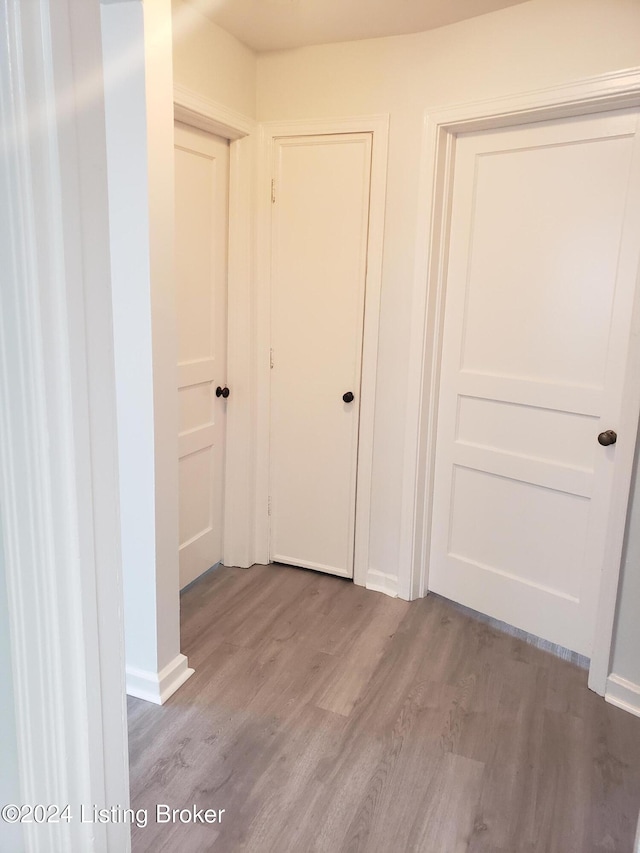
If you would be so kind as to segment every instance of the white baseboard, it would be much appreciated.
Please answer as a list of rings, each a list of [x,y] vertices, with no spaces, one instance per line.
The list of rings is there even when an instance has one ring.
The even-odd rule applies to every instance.
[[[367,573],[366,582],[366,589],[383,593],[391,597],[398,597],[398,577],[395,575],[386,574],[379,571],[370,569]]]
[[[605,695],[605,700],[611,704],[616,706],[637,716],[640,716],[640,685],[630,681],[615,674],[608,676]]]
[[[126,691],[128,695],[157,704],[162,705],[193,674],[194,670],[188,667],[188,661],[186,656],[179,654],[158,673],[150,671],[146,671],[130,667],[126,667]]]

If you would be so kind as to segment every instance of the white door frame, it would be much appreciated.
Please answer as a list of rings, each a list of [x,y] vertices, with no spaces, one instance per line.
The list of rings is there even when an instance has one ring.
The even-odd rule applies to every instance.
[[[268,504],[269,493],[270,367],[271,329],[270,323],[271,283],[271,181],[275,140],[281,137],[357,133],[372,133],[372,154],[370,212],[365,299],[356,494],[354,569],[353,579],[355,584],[385,591],[383,575],[370,571],[368,559],[374,426],[384,222],[389,119],[388,115],[265,123],[261,125],[259,176],[257,270],[257,455],[255,501],[255,548],[258,561],[265,563],[269,560],[269,527]]]
[[[128,851],[131,845],[127,823],[84,824],[79,821],[79,803],[128,807],[129,796],[124,663],[114,351],[112,320],[106,145],[99,4],[75,0],[26,4],[16,0],[0,0],[0,16],[7,24],[0,53],[0,121],[1,253],[6,263],[0,295],[0,511],[8,599],[21,803],[71,805],[71,822],[23,823],[25,851]]]
[[[400,577],[400,595],[412,599],[428,592],[428,559],[430,540],[437,416],[446,280],[447,241],[456,135],[463,132],[493,129],[531,122],[640,106],[640,68],[584,80],[565,86],[427,112],[425,116],[420,184],[420,204],[417,233],[424,238],[417,241],[410,346],[409,396],[406,419]],[[590,688],[604,696],[609,667],[619,574],[632,468],[640,410],[640,348],[637,344],[631,352],[625,384],[626,411],[619,426],[620,439],[616,451],[620,462],[614,488],[614,502],[611,509],[589,681]],[[635,340],[640,326],[640,301],[637,297],[634,318]]]
[[[225,473],[223,551],[223,565],[247,568],[255,563],[253,523],[254,497],[254,457],[250,450],[254,445],[255,395],[253,377],[254,364],[253,263],[253,181],[255,154],[256,124],[253,120],[176,83],[174,87],[174,120],[230,140],[228,270],[227,371],[226,381],[231,391],[226,410]]]

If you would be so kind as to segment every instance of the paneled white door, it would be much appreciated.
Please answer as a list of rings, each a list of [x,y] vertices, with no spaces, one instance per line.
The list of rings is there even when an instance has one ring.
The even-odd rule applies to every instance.
[[[622,386],[629,351],[631,314],[637,279],[640,224],[640,189],[638,182],[637,113],[627,111],[462,135],[456,145],[438,425],[435,487],[429,589],[553,642],[590,657],[617,447],[600,445],[599,434],[617,429],[623,405]]]
[[[347,577],[353,577],[354,533],[362,344],[369,216],[372,137],[367,133],[290,137],[275,140],[272,234],[272,342],[270,456],[270,560],[287,563]]]
[[[222,559],[225,415],[227,399],[216,395],[216,388],[224,389],[226,380],[227,274],[229,156],[229,141],[176,122],[175,129],[176,266],[177,286],[179,430],[179,500],[180,584],[182,588]]]

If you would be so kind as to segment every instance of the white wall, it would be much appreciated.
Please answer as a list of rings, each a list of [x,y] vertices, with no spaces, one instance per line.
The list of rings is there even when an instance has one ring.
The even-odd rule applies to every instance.
[[[155,0],[151,3],[128,0],[103,5],[102,9],[109,178],[109,196],[118,418],[127,683],[128,693],[155,701],[166,698],[191,674],[180,652],[178,552],[177,383],[173,258],[173,89],[171,53],[171,12],[169,0]]]
[[[110,182],[109,186],[113,305],[119,439],[122,542],[126,648],[129,665],[144,669],[157,662],[155,598],[155,527],[153,386],[148,239],[149,224],[147,190],[145,92],[144,70],[141,61],[136,61],[136,51],[143,55],[142,3],[106,4],[102,9],[104,54],[107,65],[106,105]],[[153,591],[146,608],[139,600],[148,589]]]
[[[213,23],[191,6],[179,0],[173,0],[173,52],[174,78],[176,82],[207,98],[220,103],[250,118],[256,118],[256,54],[233,36]]]
[[[551,86],[640,64],[640,3],[630,0],[533,0],[527,3],[427,33],[299,49],[258,55],[257,120],[279,120],[381,113],[390,113],[390,137],[375,436],[370,561],[373,569],[392,574],[397,572],[400,536],[404,414],[407,398],[403,377],[407,375],[413,265],[416,242],[423,237],[416,233],[417,190],[424,110]],[[633,660],[639,677],[640,621],[631,613],[638,599],[637,595],[621,608],[615,660]],[[626,570],[624,587],[625,596],[640,585],[640,561],[633,557],[635,572]],[[639,554],[640,545],[633,545],[627,554]]]

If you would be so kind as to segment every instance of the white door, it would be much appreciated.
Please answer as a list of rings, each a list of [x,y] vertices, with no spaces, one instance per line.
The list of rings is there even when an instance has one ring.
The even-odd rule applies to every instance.
[[[630,183],[637,150],[637,113],[626,111],[460,136],[456,147],[439,410],[431,560],[429,586],[433,591],[590,657],[617,447],[599,445],[598,434],[617,428],[623,405],[622,387],[630,339],[630,319],[637,275],[640,226],[640,186]]]
[[[229,159],[229,141],[176,122],[175,131],[176,264],[178,336],[179,454],[179,500],[180,584],[182,588],[222,559],[225,414],[226,398],[216,395],[216,388],[226,388],[227,259]]]
[[[276,141],[275,152],[272,233],[272,329],[270,499],[271,528],[270,553],[271,561],[287,563],[352,578],[353,562],[361,364],[371,168],[371,133],[282,138]]]

